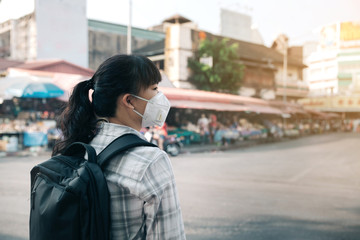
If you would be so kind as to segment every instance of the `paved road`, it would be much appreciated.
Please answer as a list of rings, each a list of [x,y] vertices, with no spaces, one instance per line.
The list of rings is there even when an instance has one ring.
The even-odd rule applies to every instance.
[[[304,239],[308,240],[337,239],[360,240],[360,135],[340,133],[306,137],[286,142],[268,144],[224,152],[202,153],[181,155],[172,159],[182,206],[187,235],[189,240],[234,239],[249,239],[253,240]],[[0,158],[0,240],[18,240],[27,239],[27,233],[29,197],[29,171],[35,163],[42,161],[47,157],[33,158]]]

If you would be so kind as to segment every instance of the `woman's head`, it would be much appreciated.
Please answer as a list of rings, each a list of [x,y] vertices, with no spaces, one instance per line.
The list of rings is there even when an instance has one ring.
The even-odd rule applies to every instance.
[[[138,95],[140,91],[146,90],[149,86],[157,84],[161,81],[161,76],[159,71],[153,63],[146,57],[134,55],[117,55],[108,59],[101,64],[93,77],[94,85],[94,91],[92,95],[94,111],[95,111],[96,115],[103,117],[113,117],[116,110],[116,105],[118,97],[126,93],[136,95]]]
[[[104,61],[99,67],[91,79],[80,83],[76,85],[65,109],[59,119],[58,124],[63,133],[63,139],[54,146],[53,154],[61,153],[67,146],[73,142],[78,141],[88,143],[92,140],[96,133],[97,117],[112,118],[119,118],[119,108],[129,108],[124,111],[130,113],[134,106],[136,99],[130,97],[134,95],[138,96],[146,92],[161,81],[161,76],[159,71],[152,61],[143,56],[133,55],[116,55]],[[92,103],[89,99],[89,92],[90,88],[94,90],[92,94]],[[130,116],[122,116],[126,118]]]

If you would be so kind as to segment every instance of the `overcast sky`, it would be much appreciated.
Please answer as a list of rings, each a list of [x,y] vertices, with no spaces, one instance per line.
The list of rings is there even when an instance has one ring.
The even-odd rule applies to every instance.
[[[360,21],[360,0],[250,0],[138,0],[132,0],[133,5],[132,16],[133,26],[142,28],[146,28],[155,25],[160,24],[162,20],[176,14],[182,15],[197,23],[199,28],[217,34],[220,32],[220,8],[224,8],[248,14],[253,17],[253,25],[257,27],[264,40],[265,44],[269,47],[278,34],[283,33],[287,34],[290,39],[290,44],[300,44],[308,40],[316,39],[319,27],[339,21]],[[123,24],[128,24],[128,6],[129,0],[88,0],[87,11],[88,18]],[[32,12],[34,8],[34,0],[0,0],[0,22],[4,21],[10,18],[17,18],[25,14]]]

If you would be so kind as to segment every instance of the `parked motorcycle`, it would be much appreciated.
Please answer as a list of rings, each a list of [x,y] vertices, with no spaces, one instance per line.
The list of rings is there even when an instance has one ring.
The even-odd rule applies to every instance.
[[[175,135],[167,135],[169,136],[165,136],[163,143],[163,150],[172,156],[176,156],[180,153],[183,146],[183,143],[181,142],[181,138],[180,138]],[[156,145],[160,145],[159,144],[158,138],[154,138],[154,133],[151,133],[151,135],[150,142]]]
[[[181,151],[181,149],[183,145],[180,138],[179,138],[175,135],[170,135],[166,137],[163,145],[166,152],[170,154],[172,156],[177,156]]]

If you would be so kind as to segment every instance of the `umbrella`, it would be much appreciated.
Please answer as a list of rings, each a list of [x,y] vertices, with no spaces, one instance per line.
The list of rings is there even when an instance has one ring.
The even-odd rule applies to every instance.
[[[54,98],[62,96],[64,93],[64,91],[54,84],[49,82],[22,82],[20,83],[16,83],[7,88],[5,92],[6,95],[14,97],[27,98]]]
[[[52,79],[48,77],[41,77],[25,75],[13,76],[8,75],[7,77],[0,78],[0,98],[7,99],[11,99],[14,97],[20,96],[19,95],[20,88],[26,88],[25,84],[38,83],[51,83]],[[14,89],[18,89],[17,91],[13,92]]]

